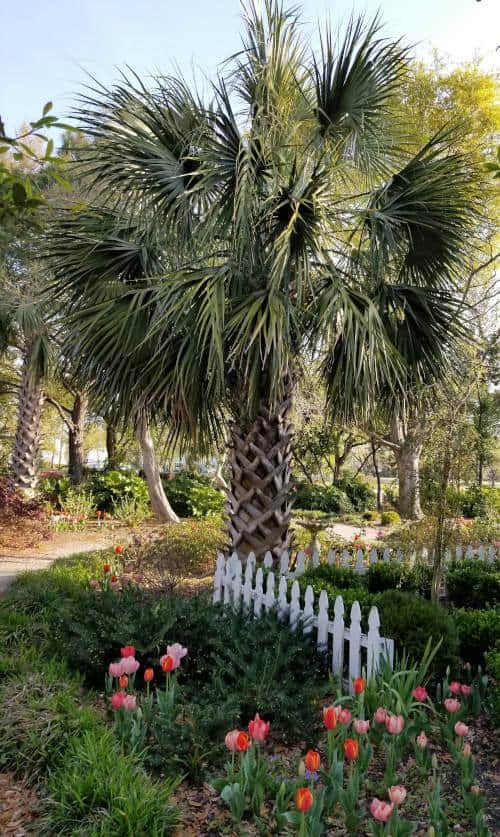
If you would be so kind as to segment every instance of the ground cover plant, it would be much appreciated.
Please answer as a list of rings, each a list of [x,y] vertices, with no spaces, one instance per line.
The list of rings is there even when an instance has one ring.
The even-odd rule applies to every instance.
[[[211,604],[208,595],[183,596],[140,587],[127,573],[127,551],[117,544],[115,550],[58,562],[50,570],[23,575],[0,604],[1,673],[0,700],[0,767],[20,775],[27,767],[43,798],[42,827],[60,833],[130,834],[133,823],[146,822],[151,833],[172,834],[176,820],[194,815],[184,803],[177,811],[175,785],[183,779],[185,789],[178,799],[190,799],[190,787],[213,787],[206,800],[212,822],[206,833],[216,835],[232,828],[243,833],[299,833],[303,834],[412,833],[412,828],[433,827],[438,835],[460,822],[466,834],[490,834],[484,816],[485,794],[474,771],[474,723],[484,703],[493,718],[498,701],[494,690],[486,688],[486,676],[461,668],[456,653],[448,675],[445,662],[455,648],[449,622],[434,623],[411,606],[412,594],[390,589],[371,594],[364,579],[347,568],[320,566],[316,571],[320,585],[334,582],[341,595],[350,590],[363,603],[363,595],[374,596],[383,615],[385,599],[398,633],[424,663],[419,667],[402,655],[394,673],[384,670],[376,682],[359,682],[353,697],[329,677],[322,658],[302,632],[293,633],[272,614],[258,620]],[[425,632],[428,636],[412,645],[411,630]],[[431,655],[428,637],[436,632],[436,645]],[[125,788],[131,789],[127,802],[121,802]],[[496,659],[491,655],[489,665],[494,675]],[[436,607],[422,598],[419,606]]]

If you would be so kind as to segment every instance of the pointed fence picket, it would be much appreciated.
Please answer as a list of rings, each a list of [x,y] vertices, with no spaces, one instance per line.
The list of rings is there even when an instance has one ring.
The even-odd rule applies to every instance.
[[[310,585],[306,589],[302,607],[299,583],[288,570],[288,556],[282,558],[279,570],[278,593],[276,597],[276,582],[271,554],[266,555],[262,567],[256,568],[255,556],[250,553],[243,573],[242,561],[234,553],[226,559],[221,553],[217,559],[214,583],[213,602],[231,606],[236,610],[243,607],[258,618],[276,608],[277,618],[281,620],[288,619],[291,631],[296,631],[301,627],[304,634],[313,636],[319,649],[330,657],[332,671],[343,680],[351,693],[353,680],[361,674],[362,668],[366,668],[369,677],[375,674],[385,657],[392,668],[394,656],[394,641],[380,636],[380,618],[376,607],[371,608],[368,621],[368,634],[362,633],[360,604],[355,601],[351,607],[349,626],[344,621],[344,603],[341,595],[336,598],[333,609],[333,621],[330,617],[328,594],[324,589],[319,595],[317,611],[314,591]],[[305,568],[306,558],[303,553],[298,556],[297,565]],[[288,581],[292,581],[289,600]]]

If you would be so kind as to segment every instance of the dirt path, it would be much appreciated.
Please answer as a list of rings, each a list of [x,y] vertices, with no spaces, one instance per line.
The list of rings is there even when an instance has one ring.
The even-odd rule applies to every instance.
[[[131,540],[133,530],[122,526],[115,525],[111,526],[93,527],[80,532],[65,532],[55,533],[51,539],[42,543],[38,547],[29,549],[4,551],[0,552],[0,593],[6,590],[19,573],[29,570],[34,571],[48,568],[56,559],[69,556],[74,554],[104,549],[118,543],[125,544]]]

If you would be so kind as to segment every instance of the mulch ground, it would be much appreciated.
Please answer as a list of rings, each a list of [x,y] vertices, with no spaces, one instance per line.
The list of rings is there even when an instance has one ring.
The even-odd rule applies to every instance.
[[[34,790],[21,781],[16,781],[13,775],[9,773],[0,773],[0,836],[5,837],[22,837],[38,833],[37,823],[41,812],[41,804]]]

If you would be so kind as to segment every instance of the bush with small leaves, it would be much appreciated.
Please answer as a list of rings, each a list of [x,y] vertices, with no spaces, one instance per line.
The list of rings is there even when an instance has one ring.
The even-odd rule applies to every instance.
[[[401,523],[401,518],[399,514],[395,511],[391,510],[384,510],[381,515],[381,521],[382,525],[386,526],[393,526],[397,525]]]

